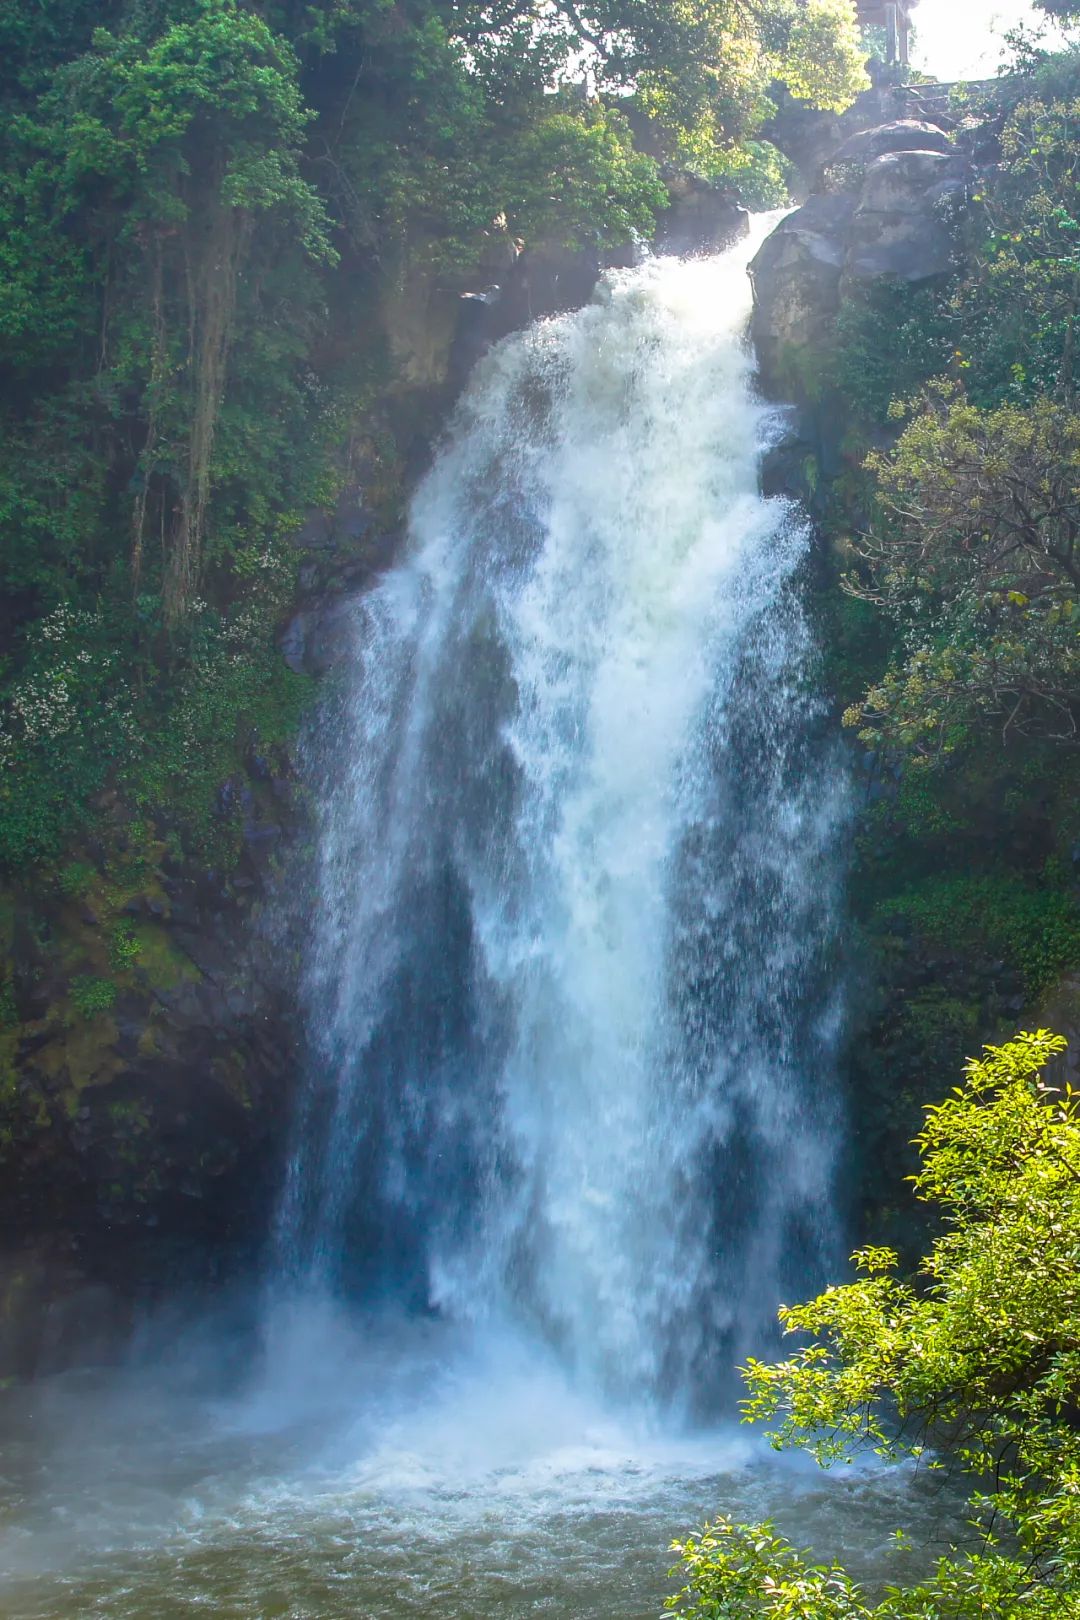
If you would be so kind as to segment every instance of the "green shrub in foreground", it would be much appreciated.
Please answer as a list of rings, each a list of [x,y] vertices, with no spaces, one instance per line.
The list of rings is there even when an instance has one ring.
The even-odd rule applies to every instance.
[[[807,1448],[825,1467],[869,1449],[890,1460],[919,1457],[933,1443],[964,1469],[980,1539],[977,1553],[952,1547],[920,1585],[869,1593],[839,1565],[814,1565],[766,1526],[739,1526],[723,1518],[677,1548],[685,1585],[667,1607],[690,1620],[1018,1620],[1067,1620],[1080,1614],[1080,1101],[1068,1086],[1051,1083],[1046,1068],[1066,1047],[1060,1036],[1027,1033],[971,1062],[963,1086],[930,1113],[918,1141],[923,1168],[914,1181],[919,1197],[937,1207],[946,1226],[912,1281],[903,1280],[890,1250],[866,1250],[855,1257],[858,1279],[780,1314],[786,1331],[805,1341],[787,1360],[773,1365],[750,1362],[746,1416],[772,1423],[774,1446]]]

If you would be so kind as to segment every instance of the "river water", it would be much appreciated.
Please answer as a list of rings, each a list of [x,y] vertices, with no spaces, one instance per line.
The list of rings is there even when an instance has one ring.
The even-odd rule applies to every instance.
[[[803,1462],[784,1462],[732,1424],[682,1435],[583,1399],[557,1363],[512,1338],[495,1335],[483,1344],[439,1324],[345,1323],[308,1302],[299,1321],[279,1321],[274,1375],[255,1374],[243,1391],[213,1394],[217,1351],[200,1364],[197,1344],[156,1356],[153,1371],[72,1375],[0,1399],[4,1438],[0,1508],[0,1611],[7,1620],[169,1620],[212,1614],[216,1620],[432,1620],[654,1620],[672,1586],[670,1542],[721,1509],[754,1520],[771,1515],[791,1537],[874,1578],[901,1578],[923,1563],[941,1515],[940,1499],[906,1471],[857,1471],[825,1476]],[[915,1529],[915,1552],[896,1553],[889,1536],[901,1524]]]
[[[670,1590],[668,1543],[718,1511],[774,1520],[795,1539],[877,1576],[903,1574],[885,1551],[897,1523],[935,1523],[938,1505],[905,1473],[816,1474],[737,1428],[735,1365],[772,1345],[776,1306],[840,1274],[843,1254],[835,1184],[843,1130],[835,1079],[844,1012],[838,953],[848,792],[820,695],[800,579],[811,539],[797,511],[759,495],[758,463],[778,423],[753,395],[747,263],[768,222],[748,242],[713,260],[656,262],[608,277],[590,307],[506,340],[482,362],[415,503],[405,556],[355,607],[355,654],[308,747],[313,797],[319,806],[317,891],[304,979],[310,1055],[255,1335],[155,1333],[121,1374],[79,1373],[1,1395],[0,1610],[8,1619],[223,1617],[645,1620]]]

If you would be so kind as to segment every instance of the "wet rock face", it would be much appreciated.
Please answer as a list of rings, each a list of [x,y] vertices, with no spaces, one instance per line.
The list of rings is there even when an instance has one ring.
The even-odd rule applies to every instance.
[[[970,172],[965,160],[957,155],[922,149],[890,152],[873,160],[865,170],[848,246],[844,272],[854,281],[870,281],[882,277],[918,283],[948,273],[955,263],[954,226],[969,183]]]
[[[454,336],[447,363],[447,404],[461,392],[474,366],[495,342],[537,320],[578,309],[589,302],[604,270],[631,266],[640,261],[640,249],[633,242],[601,253],[592,249],[572,249],[556,242],[537,242],[526,247],[490,282],[485,282],[483,267],[474,287],[458,297]]]
[[[816,356],[827,345],[844,296],[877,281],[924,282],[948,274],[956,262],[955,231],[972,180],[972,168],[941,131],[922,121],[900,119],[856,134],[823,166],[820,189],[766,241],[751,267],[755,293],[753,330],[763,385],[768,393],[804,404],[814,393],[809,371]]]
[[[684,176],[671,183],[672,204],[659,219],[655,246],[659,252],[681,256],[697,253],[722,251],[749,234],[750,218],[748,211],[739,205],[725,189],[690,176]]]
[[[134,1311],[184,1287],[198,1291],[250,1268],[265,1236],[280,1182],[295,1076],[300,1063],[296,960],[302,919],[291,917],[278,893],[301,874],[303,806],[287,762],[279,756],[251,756],[248,772],[222,784],[222,811],[235,816],[239,842],[226,869],[209,870],[178,862],[161,843],[124,887],[98,873],[80,896],[40,889],[24,898],[13,954],[17,1023],[0,1028],[3,1088],[0,1133],[0,1377],[25,1377],[119,1354]]]
[[[755,296],[753,334],[763,381],[782,395],[791,356],[799,351],[816,351],[830,334],[840,307],[840,290],[856,203],[847,195],[818,195],[783,221],[763,245],[750,267]]]

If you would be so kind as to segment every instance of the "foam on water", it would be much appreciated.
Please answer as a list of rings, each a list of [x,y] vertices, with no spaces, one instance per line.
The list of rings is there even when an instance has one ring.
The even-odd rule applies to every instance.
[[[825,1481],[803,1461],[776,1458],[756,1439],[730,1426],[681,1437],[580,1394],[556,1359],[507,1332],[484,1337],[431,1322],[354,1319],[328,1306],[317,1320],[283,1311],[275,1325],[276,1351],[239,1391],[208,1397],[209,1361],[187,1394],[167,1367],[54,1379],[27,1397],[0,1396],[5,1471],[0,1494],[0,1609],[8,1620],[58,1620],[101,1614],[116,1620],[166,1620],[207,1610],[237,1620],[349,1620],[434,1615],[450,1620],[640,1620],[657,1615],[667,1589],[668,1543],[721,1509],[752,1519],[772,1515],[792,1535],[873,1571],[888,1569],[887,1540],[896,1523],[933,1523],[941,1504],[920,1494],[908,1472],[850,1471],[842,1481]],[[300,1392],[296,1358],[306,1354],[314,1379]],[[200,1359],[192,1347],[180,1344],[175,1366]]]

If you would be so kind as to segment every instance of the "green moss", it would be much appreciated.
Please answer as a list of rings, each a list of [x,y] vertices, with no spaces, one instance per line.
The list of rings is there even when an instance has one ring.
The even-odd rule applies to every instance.
[[[174,943],[168,929],[159,924],[148,922],[139,922],[132,931],[138,948],[138,977],[151,988],[171,989],[183,981],[195,980],[200,977],[198,970],[187,955]]]
[[[122,973],[132,968],[139,960],[141,953],[141,944],[132,925],[129,921],[121,921],[114,925],[109,935],[109,956],[111,964],[115,971]]]
[[[144,1104],[133,1099],[114,1100],[108,1105],[107,1112],[110,1120],[114,1126],[123,1128],[139,1133],[145,1132],[149,1128],[150,1120],[149,1114]]]
[[[109,1011],[115,1003],[118,993],[117,986],[110,980],[92,975],[79,975],[72,979],[69,989],[72,1006],[82,1018],[92,1018],[100,1013]]]
[[[111,1082],[123,1070],[124,1064],[116,1050],[119,1033],[115,1020],[104,1009],[87,1018],[77,1018],[55,1028],[26,1065],[26,1078],[39,1084],[43,1096],[58,1096],[61,1104],[70,1117],[74,1117],[84,1090]],[[41,1124],[48,1124],[48,1109],[43,1109]]]
[[[774,380],[783,395],[811,404],[821,403],[835,387],[836,377],[835,356],[832,347],[807,343],[784,343],[779,346],[774,363]]]

